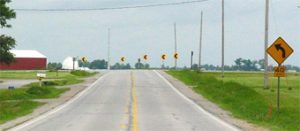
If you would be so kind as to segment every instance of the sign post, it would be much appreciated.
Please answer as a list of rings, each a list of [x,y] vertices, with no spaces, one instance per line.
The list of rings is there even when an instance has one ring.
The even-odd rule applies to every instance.
[[[274,77],[278,77],[277,94],[277,109],[279,112],[280,106],[280,77],[285,77],[285,67],[280,65],[293,53],[293,49],[280,37],[266,50],[269,55],[278,63],[278,67],[275,67],[274,70]]]

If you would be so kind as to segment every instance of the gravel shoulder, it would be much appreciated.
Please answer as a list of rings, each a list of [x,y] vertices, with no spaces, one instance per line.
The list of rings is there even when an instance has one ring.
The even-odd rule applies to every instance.
[[[49,111],[62,104],[66,102],[90,85],[94,82],[106,72],[102,72],[92,77],[82,79],[85,80],[83,83],[73,85],[63,86],[61,87],[66,87],[70,88],[70,90],[61,95],[59,98],[53,99],[37,99],[33,100],[36,101],[44,103],[45,104],[36,109],[32,113],[27,115],[5,123],[1,125],[0,126],[0,130],[3,130],[11,128],[15,126],[23,123]],[[59,86],[58,88],[60,88]]]
[[[196,93],[192,90],[193,87],[186,86],[185,84],[173,77],[163,71],[159,71],[159,73],[163,76],[176,88],[182,93],[190,99],[192,100],[199,105],[204,109],[212,114],[233,125],[241,129],[241,130],[250,131],[268,131],[268,129],[263,128],[247,122],[244,120],[238,119],[233,117],[230,112],[222,110],[220,107],[213,103],[208,100],[202,96]]]

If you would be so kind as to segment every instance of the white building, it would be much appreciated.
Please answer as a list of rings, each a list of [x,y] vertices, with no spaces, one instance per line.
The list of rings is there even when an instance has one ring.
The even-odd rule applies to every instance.
[[[62,65],[62,69],[71,70],[73,69],[73,64],[74,62],[74,66],[75,70],[79,69],[79,64],[77,60],[73,61],[73,57],[68,57],[63,61]]]

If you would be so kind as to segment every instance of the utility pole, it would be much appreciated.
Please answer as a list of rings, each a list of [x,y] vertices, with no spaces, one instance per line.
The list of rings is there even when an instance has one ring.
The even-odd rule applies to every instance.
[[[174,23],[174,39],[175,53],[173,54],[177,53],[177,40],[176,27],[176,23]],[[177,59],[174,59],[174,68],[176,71],[177,67]]]
[[[224,78],[224,0],[222,0],[222,78]]]
[[[107,69],[108,70],[110,70],[110,28],[108,28],[108,52],[107,50],[108,54],[107,56],[108,56],[107,60],[108,58]]]
[[[199,48],[199,60],[198,67],[200,71],[201,69],[201,59],[202,55],[201,57],[202,51],[202,31],[203,17],[203,13],[201,10],[201,14],[200,27],[200,35]]]
[[[269,85],[268,74],[268,55],[266,49],[267,51],[268,45],[268,32],[269,28],[268,30],[269,26],[268,28],[269,24],[269,0],[266,0],[265,16],[265,40],[264,55],[264,89],[267,89]]]
[[[189,68],[193,69],[193,54],[194,54],[192,50],[191,53],[191,67]]]

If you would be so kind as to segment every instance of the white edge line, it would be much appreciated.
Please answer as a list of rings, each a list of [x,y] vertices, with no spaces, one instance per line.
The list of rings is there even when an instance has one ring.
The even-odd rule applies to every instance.
[[[29,126],[33,124],[50,116],[66,107],[73,103],[75,101],[83,95],[95,85],[104,78],[104,76],[108,73],[103,74],[105,75],[100,76],[100,78],[99,78],[93,83],[88,87],[86,88],[82,91],[76,95],[68,101],[63,104],[58,106],[53,109],[46,112],[39,116],[28,121],[23,123],[23,124],[17,126],[10,129],[8,130],[11,131],[16,131],[21,130],[21,129]]]
[[[223,125],[235,131],[239,131],[239,129],[235,127],[234,126],[229,124],[217,117],[205,110],[199,105],[197,104],[193,101],[184,95],[176,88],[163,76],[155,70],[153,70],[159,77],[165,81],[165,83],[166,83],[179,95],[187,101],[205,114],[218,122]]]

